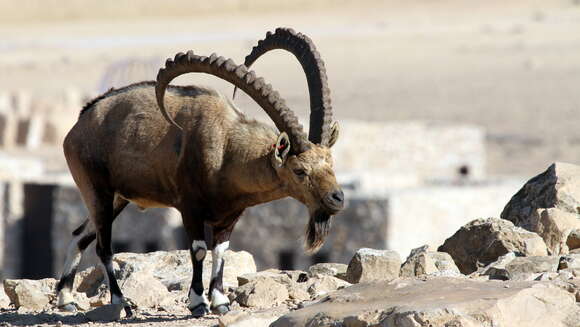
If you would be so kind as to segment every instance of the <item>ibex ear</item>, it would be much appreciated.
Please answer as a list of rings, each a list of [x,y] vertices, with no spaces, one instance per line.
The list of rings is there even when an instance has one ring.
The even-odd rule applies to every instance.
[[[278,137],[278,138],[275,145],[273,146],[275,147],[274,152],[274,160],[279,169],[285,162],[289,153],[291,145],[288,136],[285,132],[282,132]]]
[[[337,121],[335,121],[332,123],[331,130],[331,134],[328,145],[329,148],[333,147],[337,140],[339,135],[339,125]]]

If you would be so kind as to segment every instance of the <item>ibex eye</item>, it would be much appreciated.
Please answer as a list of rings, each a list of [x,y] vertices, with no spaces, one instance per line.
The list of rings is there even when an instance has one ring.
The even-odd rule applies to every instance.
[[[306,172],[302,169],[294,169],[293,171],[296,175],[301,177],[306,176]]]

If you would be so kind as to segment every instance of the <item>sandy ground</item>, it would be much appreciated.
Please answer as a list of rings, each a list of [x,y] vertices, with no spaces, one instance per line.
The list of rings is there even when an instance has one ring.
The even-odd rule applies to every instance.
[[[96,93],[105,68],[118,60],[134,58],[159,62],[179,51],[191,49],[203,55],[215,52],[241,62],[257,39],[276,26],[291,26],[312,36],[326,62],[336,116],[340,119],[352,118],[370,120],[438,120],[481,125],[487,129],[489,173],[494,174],[516,174],[528,176],[541,171],[553,161],[579,162],[580,150],[580,54],[580,7],[578,1],[516,1],[505,4],[502,0],[478,4],[455,1],[373,1],[357,3],[346,2],[327,8],[229,12],[225,14],[204,12],[187,17],[181,12],[173,18],[136,15],[123,19],[88,15],[82,19],[56,21],[37,19],[26,21],[4,21],[0,26],[0,89],[27,89],[39,95],[52,94],[69,85]],[[274,85],[299,114],[307,113],[306,82],[296,62],[287,53],[279,52],[265,57],[254,66],[256,71]],[[225,83],[201,76],[181,77],[177,82],[210,84],[230,95],[231,87]],[[235,100],[239,106],[252,113],[262,114],[246,96]],[[156,74],[153,70],[132,75],[137,79],[152,79]]]

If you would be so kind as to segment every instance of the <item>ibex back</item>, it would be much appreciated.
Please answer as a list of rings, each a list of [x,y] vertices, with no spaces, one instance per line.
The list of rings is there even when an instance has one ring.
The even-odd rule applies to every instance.
[[[222,279],[224,263],[223,254],[229,246],[229,237],[239,217],[247,207],[290,196],[305,204],[309,209],[310,217],[306,232],[306,250],[315,251],[322,245],[330,227],[330,218],[343,208],[344,196],[335,178],[330,148],[338,137],[338,125],[333,120],[324,66],[311,40],[305,36],[288,29],[278,29],[258,43],[246,60],[245,65],[237,66],[231,61],[218,56],[200,57],[190,52],[177,54],[174,60],[168,60],[165,68],[160,70],[156,82],[142,82],[109,92],[85,105],[77,122],[65,139],[64,150],[68,165],[89,212],[89,219],[74,232],[59,286],[58,306],[66,310],[75,310],[75,304],[71,292],[75,273],[83,251],[93,240],[97,240],[96,250],[108,279],[112,303],[124,304],[127,316],[133,313],[124,298],[113,274],[111,242],[112,222],[130,201],[143,208],[158,207],[173,207],[179,210],[190,241],[193,275],[189,296],[189,308],[194,316],[201,316],[212,310],[221,314],[229,311],[229,300],[223,293]],[[311,102],[311,124],[308,138],[293,113],[271,87],[246,69],[261,55],[275,48],[285,49],[297,56],[306,72]],[[201,72],[218,76],[243,90],[262,107],[274,122],[279,132],[265,124],[249,119],[224,97],[210,89],[194,86],[180,87],[168,85],[177,76],[190,72]],[[202,280],[202,265],[208,249],[213,251],[212,274],[209,292],[211,308],[205,295]]]

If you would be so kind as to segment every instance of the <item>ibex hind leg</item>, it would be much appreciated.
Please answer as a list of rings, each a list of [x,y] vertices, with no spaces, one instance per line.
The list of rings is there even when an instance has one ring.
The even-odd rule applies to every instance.
[[[85,222],[72,232],[73,238],[68,246],[65,262],[61,277],[56,289],[58,296],[57,304],[60,309],[66,311],[75,311],[77,308],[72,294],[72,290],[77,269],[82,257],[82,254],[86,248],[96,237],[93,227],[89,220],[85,220]]]
[[[72,290],[76,273],[83,254],[86,249],[96,238],[95,230],[92,223],[87,219],[76,229],[72,233],[73,238],[69,244],[63,269],[56,291],[58,296],[57,305],[61,310],[68,311],[75,311],[77,306],[72,295]],[[128,202],[120,198],[115,198],[114,207],[114,218],[127,206]]]
[[[97,242],[96,247],[96,253],[100,260],[108,285],[111,295],[111,304],[123,304],[127,318],[132,316],[132,311],[130,306],[123,295],[115,277],[112,262],[113,253],[112,248],[112,224],[114,220],[119,213],[118,207],[122,204],[123,208],[127,205],[127,201],[117,196],[113,204],[112,197],[107,195],[103,195],[97,199],[91,213],[94,221]]]

